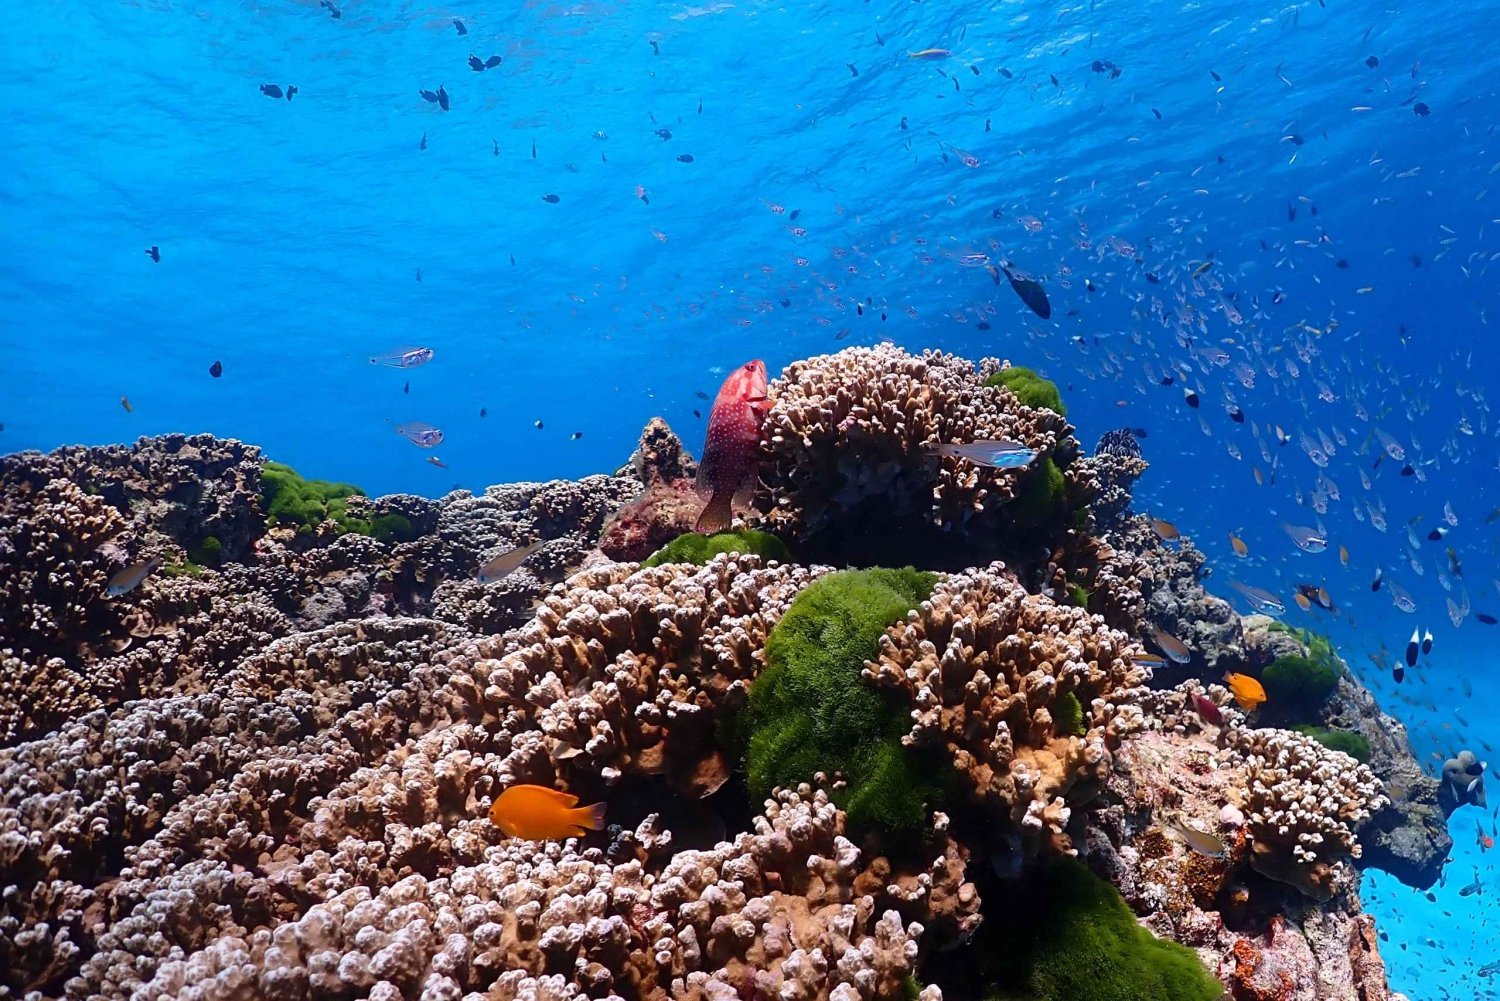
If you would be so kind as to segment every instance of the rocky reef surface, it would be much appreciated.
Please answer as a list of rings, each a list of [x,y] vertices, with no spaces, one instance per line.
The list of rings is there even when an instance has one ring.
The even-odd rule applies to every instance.
[[[0,460],[0,997],[566,999],[1200,998],[1381,1000],[1389,997],[1372,922],[1359,908],[1357,868],[1375,864],[1418,886],[1435,880],[1449,849],[1436,790],[1399,730],[1320,638],[1239,616],[1204,588],[1204,560],[1186,539],[1166,544],[1129,502],[1146,462],[1128,450],[1084,454],[1052,384],[1004,364],[879,346],[799,361],[773,383],[756,491],[740,531],[679,541],[697,516],[692,460],[664,422],[652,421],[631,461],[611,477],[493,486],[480,495],[364,497],[354,486],[305,479],[240,442],[184,434]],[[547,785],[608,806],[607,829],[561,842],[509,839],[485,815],[490,801],[517,782]],[[936,443],[1007,437],[1037,450],[1028,468],[996,470],[932,452]],[[1272,700],[1248,715],[1214,682],[1227,669],[1262,677]],[[1192,659],[1154,673],[1146,650],[1156,629],[1182,639]],[[108,582],[148,557],[162,561],[136,588],[111,598]],[[517,570],[481,584],[480,569],[516,547],[532,547]],[[1114,972],[1076,983],[1092,962]]]

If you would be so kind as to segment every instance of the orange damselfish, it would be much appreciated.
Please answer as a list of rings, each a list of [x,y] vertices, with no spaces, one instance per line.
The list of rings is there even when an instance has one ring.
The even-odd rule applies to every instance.
[[[1267,696],[1264,688],[1258,680],[1247,675],[1236,673],[1227,673],[1224,678],[1237,703],[1244,709],[1250,710],[1267,701]]]
[[[490,820],[510,836],[533,840],[555,840],[584,835],[587,830],[599,830],[604,826],[605,804],[601,803],[577,808],[578,796],[540,785],[522,784],[507,788],[493,803],[489,812]]]

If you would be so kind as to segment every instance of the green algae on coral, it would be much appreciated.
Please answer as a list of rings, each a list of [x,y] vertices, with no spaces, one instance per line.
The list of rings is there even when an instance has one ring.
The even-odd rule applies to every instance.
[[[1052,701],[1052,711],[1056,732],[1060,735],[1082,736],[1085,732],[1081,701],[1071,692],[1063,692]]]
[[[987,950],[992,980],[985,997],[990,1001],[1214,1001],[1225,991],[1190,948],[1155,937],[1140,924],[1116,888],[1073,859],[1060,858],[1040,863],[1020,880],[1005,900],[993,900],[987,893],[978,947]]]
[[[188,552],[189,559],[195,563],[210,566],[218,564],[222,551],[222,544],[218,538],[212,535],[208,535],[198,543],[189,547]]]
[[[790,562],[790,553],[780,539],[767,533],[748,529],[706,535],[691,533],[682,534],[645,560],[641,566],[650,567],[676,563],[703,566],[714,556],[723,553],[747,553],[784,563]]]
[[[1054,514],[1064,501],[1067,486],[1065,477],[1051,457],[1046,457],[1035,463],[1021,478],[1014,498],[1006,507],[1017,527],[1031,527],[1046,521]]]
[[[1315,712],[1336,688],[1339,675],[1337,669],[1325,661],[1297,655],[1286,655],[1278,658],[1261,672],[1260,679],[1272,707],[1277,711],[1291,717],[1303,716]]]
[[[1090,593],[1083,585],[1076,583],[1070,583],[1068,586],[1068,598],[1073,605],[1087,610],[1090,598]]]
[[[1347,730],[1327,729],[1309,725],[1298,725],[1291,728],[1296,732],[1311,737],[1327,748],[1345,753],[1359,762],[1368,764],[1371,754],[1371,748],[1368,739],[1359,733]]]
[[[364,490],[350,484],[304,478],[288,465],[267,461],[262,468],[260,501],[269,525],[296,525],[299,532],[315,532],[324,521],[333,521],[341,535],[350,533],[370,536],[382,542],[409,541],[417,535],[409,519],[398,513],[367,514],[368,507],[361,513],[350,512],[349,500],[353,497],[365,497]]]
[[[751,687],[749,706],[740,725],[750,792],[757,801],[768,796],[774,787],[793,787],[820,772],[845,780],[830,795],[846,812],[851,834],[879,833],[893,846],[916,843],[927,826],[928,809],[941,793],[942,771],[925,765],[900,740],[910,728],[908,709],[860,680],[864,663],[877,655],[881,635],[933,592],[936,575],[907,568],[835,572],[820,579],[801,592],[768,636],[765,649],[765,668]]]
[[[1004,387],[1017,397],[1023,405],[1034,408],[1045,408],[1065,417],[1067,412],[1055,383],[1045,379],[1029,368],[1013,366],[994,373],[983,381],[986,387]]]

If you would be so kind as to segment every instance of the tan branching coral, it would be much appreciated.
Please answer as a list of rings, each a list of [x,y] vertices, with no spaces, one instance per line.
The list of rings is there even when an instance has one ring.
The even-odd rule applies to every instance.
[[[1142,652],[1133,640],[1080,610],[1029,594],[999,565],[949,577],[938,584],[932,596],[883,637],[878,660],[865,668],[865,678],[880,687],[902,691],[914,706],[908,743],[945,745],[976,799],[999,812],[1023,830],[1061,832],[1069,817],[1067,794],[1077,785],[1095,786],[1108,772],[1110,747],[1140,723],[1131,703],[1147,673],[1132,660]],[[1077,712],[1080,730],[1065,722]]]
[[[1025,408],[1006,388],[985,388],[972,362],[931,350],[915,357],[888,343],[872,348],[854,348],[793,363],[770,387],[775,402],[763,426],[762,490],[755,501],[773,530],[795,536],[816,532],[872,501],[879,504],[884,518],[912,516],[947,530],[997,512],[1014,497],[1020,474],[1013,470],[986,469],[960,459],[935,457],[926,450],[931,446],[988,439],[1012,439],[1066,464],[1076,450],[1066,420],[1051,410]]]
[[[1361,855],[1354,833],[1358,826],[1388,803],[1381,784],[1368,767],[1301,734],[1277,729],[1234,729],[1231,736],[1233,746],[1243,757],[1247,784],[1242,805],[1254,844],[1253,864],[1265,874],[1293,884],[1313,896],[1324,899],[1335,889],[1336,867],[1345,857]]]

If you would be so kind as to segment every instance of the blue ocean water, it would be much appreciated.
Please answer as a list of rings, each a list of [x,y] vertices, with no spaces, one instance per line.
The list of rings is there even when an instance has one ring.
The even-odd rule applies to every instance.
[[[1499,741],[1496,636],[1474,613],[1500,614],[1496,525],[1485,519],[1500,503],[1493,312],[1500,253],[1500,139],[1495,134],[1496,62],[1482,43],[1500,23],[1492,4],[1411,7],[1347,0],[1293,3],[640,3],[423,4],[280,2],[36,2],[12,9],[3,49],[0,212],[10,244],[0,280],[0,451],[117,441],[169,431],[208,431],[253,442],[308,475],[421,494],[610,470],[625,461],[646,418],[660,413],[695,447],[723,371],[757,355],[775,372],[797,357],[882,341],[1013,359],[1058,381],[1084,442],[1122,424],[1149,431],[1138,507],[1172,520],[1210,554],[1220,592],[1230,577],[1289,596],[1296,581],[1327,585],[1340,616],[1289,609],[1289,621],[1328,630],[1433,768],[1464,745],[1482,752]],[[1490,925],[1500,885],[1474,831],[1494,818],[1470,806],[1454,816],[1451,876],[1432,898],[1371,875],[1369,904],[1385,930],[1393,985],[1416,999],[1494,995],[1476,969],[1500,958]],[[1413,625],[1435,633],[1434,653],[1399,687],[1368,658],[1383,645],[1399,657]],[[972,253],[1042,279],[1055,311],[1041,322]],[[411,371],[371,366],[370,356],[411,344],[432,347],[435,360]],[[392,430],[422,420],[446,432],[440,448],[424,452]],[[1300,553],[1280,523],[1325,527],[1328,551]],[[1391,582],[1411,593],[1414,612],[1393,607]],[[262,95],[261,84],[298,87],[293,100]],[[443,86],[449,111],[420,96]],[[476,73],[468,56],[503,61]],[[1485,890],[1457,895],[1476,873]],[[1230,531],[1251,551],[1235,559]]]

